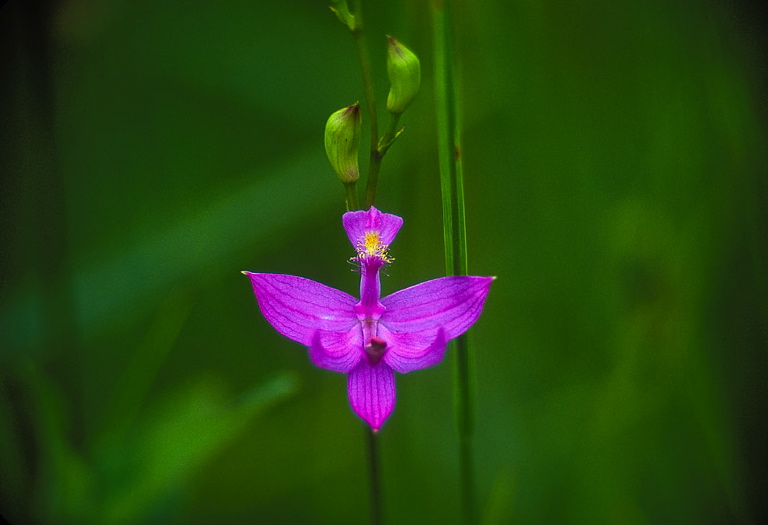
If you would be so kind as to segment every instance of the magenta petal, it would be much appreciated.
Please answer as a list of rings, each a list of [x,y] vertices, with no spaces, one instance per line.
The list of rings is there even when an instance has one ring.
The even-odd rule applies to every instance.
[[[312,280],[290,275],[242,272],[250,278],[259,306],[265,318],[279,333],[306,346],[311,346],[314,334],[317,330],[346,334],[359,323],[353,308],[358,301],[350,295]]]
[[[310,347],[310,358],[315,365],[321,368],[337,372],[348,373],[359,363],[363,355],[362,334],[359,327],[355,327],[347,333],[316,331],[313,337]]]
[[[379,236],[379,243],[386,245],[391,244],[403,223],[403,219],[398,216],[381,212],[372,206],[368,211],[358,211],[345,213],[342,218],[343,225],[352,244],[356,249],[359,242],[364,241],[366,232],[378,232]]]
[[[441,278],[421,283],[400,291],[381,299],[381,303],[386,309],[380,319],[380,324],[385,326],[392,334],[419,334],[432,341],[437,337],[438,329],[443,328],[446,342],[464,333],[478,318],[484,305],[493,277],[454,276]]]
[[[391,368],[400,373],[406,373],[411,371],[426,368],[438,364],[444,357],[446,346],[444,330],[439,328],[436,335],[433,339],[421,334],[408,333],[396,334],[392,333],[383,326],[379,326],[379,336],[387,342],[387,351],[383,359]]]
[[[356,414],[369,424],[374,431],[378,431],[392,412],[395,402],[395,388],[394,371],[382,361],[372,367],[366,360],[362,360],[355,369],[348,374],[348,394],[351,405]]]

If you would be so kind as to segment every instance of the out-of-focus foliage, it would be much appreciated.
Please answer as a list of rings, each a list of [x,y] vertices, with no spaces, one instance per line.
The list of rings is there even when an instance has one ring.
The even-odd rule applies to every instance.
[[[363,98],[355,50],[347,31],[322,1],[204,3],[71,0],[48,6],[12,0],[0,9],[1,74],[0,311],[0,513],[12,523],[361,523],[368,515],[364,428],[347,407],[345,377],[312,368],[303,349],[277,335],[259,315],[244,270],[298,274],[354,293],[358,282],[345,261],[352,253],[340,224],[344,196],[323,152],[323,127],[330,112]],[[768,431],[763,413],[768,341],[766,158],[760,27],[741,6],[724,2],[460,2],[456,5],[470,273],[497,276],[484,315],[472,330],[477,380],[475,440],[478,502],[484,523],[760,523]],[[383,294],[443,274],[428,2],[365,2],[381,112],[386,102],[386,33],[406,41],[422,62],[421,92],[403,117],[406,130],[384,160],[376,207],[405,217]],[[452,413],[452,367],[449,359],[437,368],[398,377],[398,405],[381,434],[385,514],[390,523],[453,523],[458,515],[456,443]]]

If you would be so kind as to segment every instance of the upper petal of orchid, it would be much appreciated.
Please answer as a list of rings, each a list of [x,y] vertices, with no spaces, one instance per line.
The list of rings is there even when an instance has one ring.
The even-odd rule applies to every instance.
[[[385,362],[381,361],[375,366],[371,366],[367,360],[361,360],[357,367],[348,374],[348,392],[350,403],[355,413],[370,425],[374,432],[378,431],[391,413],[395,404],[395,385],[394,372]]]
[[[439,328],[444,330],[445,341],[448,341],[464,333],[479,317],[489,290],[493,277],[454,276],[435,279],[404,289],[381,299],[381,304],[386,308],[379,322],[394,334],[420,334],[432,341],[436,339]]]
[[[346,334],[359,323],[353,307],[358,301],[350,295],[325,285],[302,277],[279,274],[270,274],[243,272],[251,281],[261,311],[270,324],[281,334],[306,346],[311,346],[316,331],[333,332],[340,334]]]
[[[421,333],[402,333],[398,334],[390,332],[386,327],[380,325],[378,329],[380,338],[386,342],[386,352],[383,359],[391,368],[400,373],[406,373],[411,371],[426,368],[438,364],[444,357],[446,346],[445,334],[443,328],[438,328],[436,336],[431,338]]]
[[[398,216],[381,212],[372,206],[368,211],[358,211],[345,213],[342,218],[343,225],[346,231],[350,241],[357,251],[366,241],[366,234],[371,233],[375,233],[378,237],[377,241],[383,245],[388,245],[392,243],[403,223],[403,219]]]
[[[314,333],[310,347],[309,353],[311,361],[318,367],[337,372],[348,373],[359,363],[363,356],[362,332],[359,326],[355,326],[345,333],[323,331],[319,330]]]

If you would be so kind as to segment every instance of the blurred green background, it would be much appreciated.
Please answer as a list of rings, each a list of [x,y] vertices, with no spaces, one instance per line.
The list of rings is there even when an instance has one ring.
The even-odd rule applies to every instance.
[[[0,512],[10,523],[364,523],[369,515],[364,426],[348,408],[345,377],[313,368],[304,349],[274,332],[259,313],[243,270],[300,274],[355,294],[359,283],[345,260],[353,254],[340,223],[344,195],[323,154],[323,128],[329,113],[363,98],[353,41],[321,0],[200,2],[125,0],[72,0],[55,3],[14,1],[0,8],[2,54],[0,352]],[[759,500],[764,496],[768,428],[764,414],[768,340],[764,20],[750,4],[702,1],[496,2],[456,4],[471,274],[497,276],[483,315],[472,331],[477,379],[475,442],[478,505],[482,523],[762,523],[768,518]],[[405,218],[383,286],[385,294],[444,273],[434,111],[431,17],[427,0],[365,3],[381,108],[386,98],[385,34],[393,34],[421,57],[423,91],[404,117],[405,133],[384,160],[377,207]],[[455,523],[459,514],[455,426],[452,413],[452,361],[450,357],[441,366],[398,377],[398,405],[380,435],[387,523]]]

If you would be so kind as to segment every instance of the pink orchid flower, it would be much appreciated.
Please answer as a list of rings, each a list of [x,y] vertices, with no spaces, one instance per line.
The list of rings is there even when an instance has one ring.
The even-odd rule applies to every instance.
[[[367,211],[348,212],[343,215],[343,225],[358,254],[352,260],[359,265],[361,280],[359,300],[344,292],[305,278],[289,275],[242,272],[250,278],[258,304],[266,320],[282,335],[308,347],[310,359],[317,367],[348,374],[348,394],[352,409],[377,433],[395,406],[395,372],[405,373],[435,365],[443,359],[447,342],[465,332],[480,316],[493,277],[457,276],[440,278],[424,282],[380,298],[380,269],[391,262],[388,249],[403,223],[403,218],[371,208]]]

